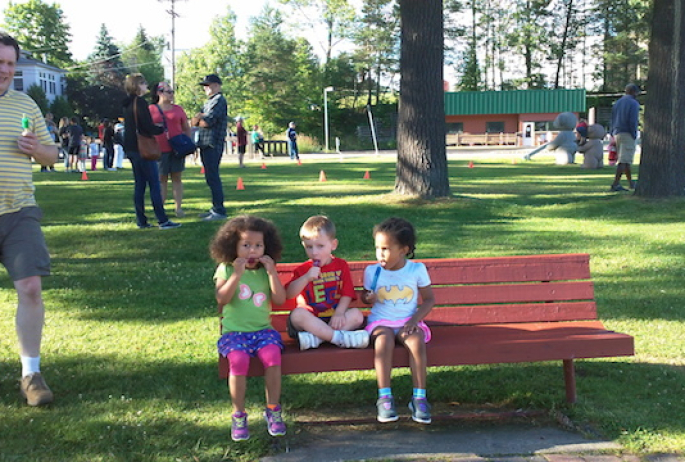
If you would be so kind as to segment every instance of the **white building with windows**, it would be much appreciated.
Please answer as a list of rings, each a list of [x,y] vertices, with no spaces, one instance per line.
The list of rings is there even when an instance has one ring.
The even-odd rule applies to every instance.
[[[43,90],[49,102],[52,103],[57,96],[64,96],[66,88],[66,71],[34,59],[27,54],[22,52],[16,66],[14,80],[11,88],[26,93],[29,88],[33,85],[39,85]]]

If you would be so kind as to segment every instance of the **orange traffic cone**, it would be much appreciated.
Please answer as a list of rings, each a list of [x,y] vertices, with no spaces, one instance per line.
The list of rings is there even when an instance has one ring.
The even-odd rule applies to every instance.
[[[319,181],[322,182],[326,182],[327,180],[324,170],[321,170],[320,173]]]
[[[516,158],[514,158],[513,157],[512,162],[515,166],[517,163],[517,162]]]
[[[84,170],[82,173],[81,180],[85,180],[84,181],[88,180],[87,172]]]
[[[369,171],[367,170],[364,175],[363,178],[363,179],[367,179],[367,180],[371,179]]]
[[[474,164],[473,161],[469,161],[468,168],[474,168]]]
[[[237,190],[243,190],[245,189],[242,178],[240,176],[237,181],[236,191]]]
[[[263,163],[261,167],[261,169],[267,169],[267,167],[265,163]]]
[[[201,169],[200,173],[203,174],[205,174],[205,169],[204,164],[201,168]]]
[[[300,165],[301,167],[302,163],[301,160],[298,158],[298,165]]]

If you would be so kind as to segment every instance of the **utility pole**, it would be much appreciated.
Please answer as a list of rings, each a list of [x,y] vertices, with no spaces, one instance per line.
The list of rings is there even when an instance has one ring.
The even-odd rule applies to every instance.
[[[175,44],[175,19],[180,16],[175,12],[175,4],[177,0],[157,0],[161,2],[164,1],[168,1],[171,5],[171,9],[165,11],[171,16],[171,42],[170,46],[171,50],[171,65],[172,69],[171,76],[171,84],[172,88],[175,88],[175,53],[176,49]]]

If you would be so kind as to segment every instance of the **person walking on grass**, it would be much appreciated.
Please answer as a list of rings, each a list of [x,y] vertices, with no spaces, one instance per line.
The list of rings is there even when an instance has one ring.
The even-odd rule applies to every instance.
[[[199,217],[205,221],[223,220],[227,218],[224,202],[224,195],[222,181],[220,175],[220,166],[227,129],[228,120],[226,100],[221,92],[222,80],[215,74],[209,74],[199,84],[203,86],[207,99],[201,113],[197,113],[191,120],[191,125],[199,127],[197,144],[200,149],[200,157],[205,170],[205,179],[212,195],[212,206],[208,212],[202,213]]]
[[[54,396],[41,374],[41,348],[45,311],[42,295],[42,277],[50,275],[50,258],[40,223],[42,213],[35,200],[32,178],[32,159],[44,166],[52,166],[58,158],[58,148],[46,127],[44,118],[35,102],[26,94],[10,89],[20,55],[20,48],[15,38],[0,30],[0,129],[0,188],[2,195],[0,202],[0,258],[14,284],[18,299],[16,315],[16,326],[22,370],[20,392],[29,406],[38,406],[52,403]],[[23,128],[23,118],[27,119],[28,128]]]
[[[210,254],[218,264],[214,277],[217,303],[222,308],[221,335],[217,345],[219,353],[228,359],[230,367],[228,384],[233,407],[231,436],[234,441],[249,440],[248,418],[245,405],[245,397],[250,357],[257,357],[264,365],[264,380],[266,392],[266,406],[264,414],[268,433],[273,436],[282,436],[286,434],[286,427],[282,418],[280,402],[281,386],[281,352],[283,345],[280,335],[270,324],[271,304],[281,304],[286,301],[285,290],[278,277],[275,262],[281,258],[282,245],[277,228],[269,221],[258,217],[243,215],[229,220],[217,232],[210,245]]]
[[[630,189],[635,189],[635,183],[632,179],[631,172],[631,165],[633,162],[636,149],[636,142],[638,130],[638,122],[640,109],[640,105],[637,99],[641,91],[637,85],[630,83],[625,88],[625,94],[614,105],[612,109],[612,133],[614,136],[618,153],[618,158],[617,167],[613,184],[611,186],[610,191],[629,191],[620,184],[621,177],[625,174]]]
[[[299,160],[299,151],[297,143],[297,137],[296,126],[295,122],[290,122],[288,127],[286,131],[286,136],[288,144],[289,151],[289,155],[291,160]]]
[[[374,364],[378,382],[377,420],[381,422],[391,422],[399,420],[391,388],[391,375],[395,343],[403,345],[409,352],[413,386],[413,396],[409,404],[413,421],[426,424],[431,423],[430,405],[426,398],[427,368],[426,344],[430,341],[431,331],[423,321],[436,303],[425,264],[412,261],[416,244],[416,237],[413,225],[402,218],[390,218],[375,226],[373,232],[378,263],[366,268],[364,274],[362,302],[373,305],[366,328],[371,335],[375,351]],[[419,295],[422,301],[418,303]]]
[[[326,216],[313,216],[306,220],[300,230],[301,241],[309,260],[294,269],[291,281],[287,284],[286,293],[288,299],[297,297],[297,306],[288,316],[288,332],[290,337],[298,341],[301,350],[316,348],[324,341],[332,343],[342,348],[367,348],[369,341],[369,334],[363,330],[358,330],[363,323],[364,317],[359,309],[349,307],[351,301],[357,298],[349,267],[345,260],[331,255],[338,247],[335,224]]]

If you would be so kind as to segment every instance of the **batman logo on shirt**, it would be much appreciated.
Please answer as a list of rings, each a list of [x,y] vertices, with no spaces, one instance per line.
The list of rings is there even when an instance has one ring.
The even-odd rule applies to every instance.
[[[382,302],[386,301],[390,301],[396,304],[399,302],[409,303],[414,297],[414,291],[409,287],[402,287],[401,290],[399,286],[392,285],[389,290],[385,287],[380,287],[377,294],[378,300]]]

